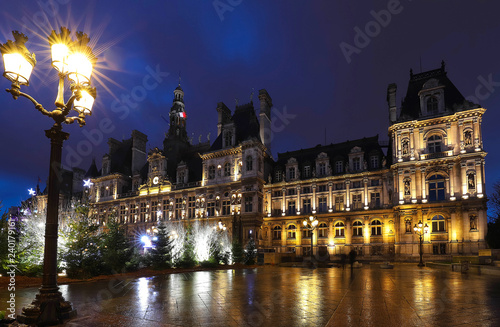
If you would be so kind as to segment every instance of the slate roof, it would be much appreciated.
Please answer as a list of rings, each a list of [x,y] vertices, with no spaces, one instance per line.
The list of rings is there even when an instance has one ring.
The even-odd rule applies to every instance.
[[[448,114],[451,112],[456,112],[468,108],[472,104],[468,102],[447,76],[444,63],[443,61],[440,68],[416,74],[414,74],[410,69],[410,79],[409,81],[406,95],[403,100],[398,120],[399,122],[417,119],[423,115],[420,106],[420,98],[418,93],[422,90],[423,85],[429,80],[433,78],[437,80],[444,88],[445,113],[440,114]]]
[[[235,144],[238,144],[242,142],[253,138],[257,139],[261,142],[260,135],[260,126],[259,121],[255,113],[253,102],[251,102],[243,105],[237,106],[231,118],[234,124],[235,128],[236,135],[235,140]],[[218,150],[222,149],[222,141],[223,133],[221,133],[216,139],[212,145],[210,151]]]
[[[97,168],[96,161],[95,163],[95,158],[93,158],[91,165],[87,171],[84,176],[84,178],[88,179],[89,178],[95,178],[101,175],[101,173]]]
[[[289,159],[294,158],[297,160],[299,167],[299,171],[302,172],[304,166],[309,165],[313,168],[319,154],[323,152],[327,154],[329,159],[329,163],[332,170],[332,174],[335,175],[334,168],[335,161],[343,161],[345,166],[349,159],[349,154],[354,147],[360,147],[364,154],[364,160],[366,160],[368,165],[368,170],[375,170],[382,169],[382,161],[385,157],[378,141],[378,134],[376,136],[322,146],[321,145],[311,148],[282,153],[278,153],[278,158],[274,166],[274,172],[272,175],[273,182],[275,182],[276,174],[277,170],[284,172],[287,163]],[[377,155],[379,156],[379,168],[374,168],[370,167],[370,156]],[[303,177],[301,174],[301,180]]]

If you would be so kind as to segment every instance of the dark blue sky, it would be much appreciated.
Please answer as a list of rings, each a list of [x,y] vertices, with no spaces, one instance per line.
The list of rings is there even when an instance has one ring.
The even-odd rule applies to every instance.
[[[53,27],[68,26],[72,31],[83,30],[90,36],[100,59],[94,81],[98,94],[93,115],[87,118],[87,127],[64,126],[71,135],[64,145],[63,164],[67,167],[75,164],[87,170],[94,155],[99,165],[103,154],[107,152],[107,138],[129,138],[132,128],[148,134],[148,148],[161,146],[168,125],[160,116],[167,117],[180,70],[188,118],[188,133],[205,140],[209,132],[215,140],[217,119],[216,103],[223,100],[233,110],[236,97],[241,104],[249,101],[252,90],[267,89],[278,112],[293,115],[273,137],[273,154],[317,145],[325,140],[330,143],[379,134],[381,139],[387,140],[388,116],[386,89],[390,82],[398,83],[398,105],[406,91],[410,68],[417,71],[438,68],[442,59],[446,61],[448,75],[464,96],[481,97],[479,103],[487,109],[483,123],[483,140],[487,151],[486,168],[487,191],[491,191],[493,182],[500,179],[500,156],[496,130],[499,120],[500,86],[499,5],[496,1],[393,1],[258,1],[240,0],[200,1],[110,1],[88,2],[59,0],[51,7],[48,0],[3,3],[0,22],[0,43],[12,38],[10,30],[23,30],[30,38],[28,49],[36,52],[38,61],[28,87],[22,88],[51,110],[56,94],[56,73],[50,66],[50,56],[45,36]],[[5,208],[17,204],[28,195],[27,188],[35,187],[39,175],[44,184],[48,176],[49,142],[43,131],[50,128],[52,120],[39,114],[26,99],[13,100],[8,93],[0,94],[0,196]],[[355,47],[356,28],[363,30],[368,27],[370,36],[357,42],[358,48],[347,59],[341,49],[342,42]],[[493,81],[492,85],[475,94],[481,79]],[[10,87],[9,82],[2,77],[0,88]],[[155,80],[147,77],[152,71],[160,71]],[[383,20],[383,26],[374,23],[376,15]],[[109,118],[113,125],[100,131]],[[375,14],[390,9],[391,15]]]

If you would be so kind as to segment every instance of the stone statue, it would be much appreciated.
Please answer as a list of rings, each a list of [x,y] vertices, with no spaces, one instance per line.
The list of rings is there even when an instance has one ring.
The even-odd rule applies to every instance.
[[[470,215],[470,230],[477,230],[477,217],[474,215]]]

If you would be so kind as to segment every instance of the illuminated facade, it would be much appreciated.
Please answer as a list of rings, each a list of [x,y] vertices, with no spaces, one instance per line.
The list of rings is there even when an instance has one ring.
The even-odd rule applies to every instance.
[[[94,163],[87,175],[92,181],[91,193],[92,213],[103,225],[112,213],[131,231],[136,230],[143,232],[152,231],[159,220],[189,224],[196,220],[226,227],[230,235],[245,242],[258,231],[262,223],[264,177],[271,170],[272,162],[265,145],[270,143],[263,130],[270,125],[271,96],[264,90],[260,90],[259,95],[260,112],[258,118],[252,102],[236,106],[234,113],[222,102],[217,105],[218,119],[218,135],[214,142],[200,142],[196,145],[187,137],[186,126],[187,115],[185,110],[183,89],[179,86],[174,92],[173,106],[170,110],[170,123],[169,130],[163,143],[163,149],[155,148],[146,153],[147,136],[134,130],[130,139],[120,142],[111,138],[109,142],[109,153],[104,156],[100,173]]]
[[[485,109],[467,101],[447,77],[443,63],[441,68],[418,74],[411,73],[407,93],[399,109],[396,105],[396,84],[389,85],[387,94],[390,122],[387,156],[383,155],[377,137],[279,154],[273,175],[273,182],[265,186],[265,215],[260,246],[282,252],[294,252],[298,255],[308,255],[310,248],[310,231],[302,227],[302,221],[310,215],[316,216],[320,223],[313,233],[314,253],[319,255],[347,253],[352,250],[365,257],[380,256],[403,260],[418,255],[418,236],[414,234],[413,227],[420,221],[429,226],[429,233],[424,236],[424,255],[442,256],[464,254],[477,254],[479,249],[485,248],[487,225],[484,171],[484,153],[481,132],[481,122]]]
[[[135,130],[130,139],[119,142],[110,138],[108,154],[104,156],[101,173],[94,165],[87,174],[92,178],[91,199],[95,216],[104,224],[111,212],[130,229],[150,230],[161,220],[190,223],[196,220],[225,224],[233,238],[237,237],[244,243],[252,236],[260,248],[278,252],[293,252],[298,256],[309,255],[312,231],[302,227],[303,220],[313,214],[320,221],[312,234],[314,254],[328,256],[354,251],[366,258],[376,256],[403,260],[418,257],[418,238],[412,228],[420,221],[429,226],[430,232],[424,236],[424,253],[439,258],[461,254],[474,254],[486,246],[486,201],[484,193],[484,152],[482,147],[481,122],[485,109],[467,101],[448,78],[443,64],[441,68],[418,74],[411,73],[407,91],[400,107],[396,107],[396,84],[389,85],[387,93],[389,108],[389,142],[380,142],[377,136],[279,154],[275,162],[270,155],[271,140],[265,135],[270,135],[272,99],[265,90],[259,91],[259,112],[257,116],[252,102],[236,106],[233,113],[223,102],[217,105],[218,118],[217,137],[213,143],[200,141],[196,146],[187,136],[184,94],[180,86],[174,92],[174,99],[170,114],[170,127],[163,144],[163,149],[155,148],[146,153],[147,136]]]

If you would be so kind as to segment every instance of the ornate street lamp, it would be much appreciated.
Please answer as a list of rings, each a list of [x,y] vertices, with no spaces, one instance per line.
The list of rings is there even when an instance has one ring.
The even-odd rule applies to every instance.
[[[17,100],[20,95],[30,100],[38,111],[54,120],[54,125],[44,133],[51,141],[50,164],[49,171],[47,212],[45,230],[44,263],[42,285],[35,299],[31,304],[23,308],[22,314],[17,316],[18,321],[27,324],[34,324],[43,325],[56,324],[63,320],[77,316],[70,302],[66,301],[58,290],[57,281],[57,254],[58,216],[62,146],[64,140],[68,139],[69,134],[62,131],[62,123],[71,124],[77,121],[81,128],[85,123],[85,116],[91,114],[96,91],[90,84],[92,70],[97,60],[88,45],[89,39],[87,35],[81,32],[76,33],[77,40],[72,40],[69,29],[61,26],[60,33],[53,31],[47,39],[51,47],[52,65],[58,72],[59,80],[58,91],[54,110],[48,111],[31,96],[20,91],[22,85],[29,86],[29,78],[36,63],[35,54],[29,52],[25,45],[28,39],[25,35],[13,30],[14,41],[9,40],[4,44],[0,44],[0,51],[3,57],[5,71],[3,75],[12,83],[11,88],[6,90]],[[67,102],[64,102],[64,85],[67,77],[72,93]],[[70,117],[68,115],[73,108],[79,115]]]
[[[309,216],[308,220],[307,218],[303,220],[303,224],[306,229],[310,230],[311,234],[311,261],[313,261],[313,232],[316,228],[319,222],[315,216]]]
[[[419,249],[420,261],[418,265],[420,267],[421,267],[425,266],[423,262],[423,235],[427,233],[428,233],[429,229],[428,225],[423,226],[422,222],[420,220],[417,225],[415,223],[414,228],[415,234],[419,235]]]

